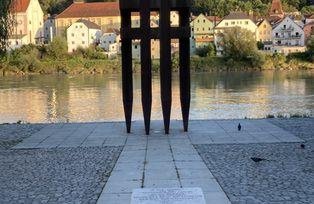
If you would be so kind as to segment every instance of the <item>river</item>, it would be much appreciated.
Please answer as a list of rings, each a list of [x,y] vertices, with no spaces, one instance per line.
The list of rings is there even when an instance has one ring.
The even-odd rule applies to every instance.
[[[121,79],[119,74],[104,75],[62,76],[52,75],[20,76],[0,77],[0,123],[11,123],[19,120],[32,123],[67,122],[121,121],[124,117],[122,102]],[[270,114],[275,115],[303,114],[314,115],[314,71],[267,71],[265,72],[240,72],[218,73],[196,73],[191,75],[191,104],[190,119],[222,119],[263,118]],[[159,78],[156,74],[153,78],[153,96],[152,119],[162,119],[160,99],[160,89]],[[142,114],[140,90],[140,75],[134,75],[134,97],[133,120],[143,120]],[[179,86],[178,73],[173,73],[173,86],[172,119],[181,119],[179,95]]]

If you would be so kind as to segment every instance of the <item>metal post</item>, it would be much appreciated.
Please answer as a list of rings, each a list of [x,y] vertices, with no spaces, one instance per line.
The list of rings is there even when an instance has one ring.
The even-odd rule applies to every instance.
[[[170,26],[170,11],[169,0],[161,0],[160,15],[160,81],[162,109],[163,113],[164,122],[165,134],[169,134],[170,118],[171,111],[172,95],[171,83],[172,79],[171,74],[172,74],[171,61],[171,49]]]
[[[123,32],[123,29],[130,29],[131,27],[131,12],[127,10],[121,10],[121,39],[122,45],[121,49],[122,55],[122,81],[123,97],[123,101],[125,116],[127,131],[127,133],[131,133],[132,108],[133,102],[133,88],[132,67],[132,41],[130,37],[125,36],[125,32]]]
[[[140,25],[142,34],[141,41],[141,80],[142,100],[142,104],[146,134],[149,135],[150,127],[151,112],[152,102],[152,85],[151,62],[151,50],[150,27],[150,1],[146,0],[140,0]]]
[[[189,37],[179,38],[179,52],[180,80],[180,95],[182,114],[184,130],[186,133],[188,130],[189,115],[190,105],[190,68],[189,70],[190,64],[190,41]],[[179,11],[180,19],[180,27],[189,27],[189,17],[190,13],[189,8],[184,8]]]

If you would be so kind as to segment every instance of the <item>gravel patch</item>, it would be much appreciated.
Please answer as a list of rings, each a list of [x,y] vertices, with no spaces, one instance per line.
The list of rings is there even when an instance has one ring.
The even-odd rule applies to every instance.
[[[95,204],[122,150],[122,147],[93,147],[91,148],[69,148],[45,149],[11,150],[0,150],[0,203],[91,203]]]
[[[258,203],[277,204],[281,203],[290,204],[306,203],[313,204],[314,200],[314,144],[313,140],[314,136],[314,126],[313,119],[275,119],[270,121],[307,141],[305,149],[301,149],[299,143],[254,144],[211,145],[194,145],[208,167],[216,178],[233,204],[244,203],[253,204]],[[257,163],[251,161],[250,157],[258,157],[268,159]]]
[[[46,126],[45,124],[1,124],[0,127],[0,150],[3,150],[8,149],[14,146],[20,142],[24,139],[28,137],[42,129],[42,128]]]

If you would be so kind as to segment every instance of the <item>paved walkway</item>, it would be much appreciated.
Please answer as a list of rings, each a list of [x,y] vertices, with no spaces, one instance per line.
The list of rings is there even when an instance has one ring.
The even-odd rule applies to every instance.
[[[302,142],[301,139],[264,120],[221,120],[215,121],[190,121],[190,131],[187,133],[182,132],[181,122],[177,121],[173,121],[171,125],[171,133],[168,137],[163,134],[161,121],[153,121],[150,136],[145,136],[142,122],[133,122],[133,133],[129,135],[125,134],[124,123],[101,123],[79,124],[52,124],[33,135],[13,148],[19,149],[24,148],[45,148],[68,147],[103,146],[125,146],[108,180],[98,201],[99,204],[126,203],[130,203],[132,190],[137,188],[188,187],[201,187],[204,193],[207,203],[223,204],[230,202],[226,195],[218,183],[204,163],[193,146],[195,144],[222,144],[245,143],[266,143],[289,142]],[[243,127],[242,131],[236,130],[239,122]]]

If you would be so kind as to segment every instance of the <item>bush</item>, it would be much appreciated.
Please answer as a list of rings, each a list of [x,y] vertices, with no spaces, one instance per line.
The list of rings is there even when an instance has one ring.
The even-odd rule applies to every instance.
[[[51,43],[46,47],[46,51],[48,58],[56,60],[65,59],[67,57],[68,53],[67,47],[67,43],[65,39],[60,37],[55,37]]]
[[[196,51],[196,55],[200,56],[201,57],[211,57],[216,55],[216,52],[215,47],[213,43],[211,43],[206,46],[202,48],[197,48]]]

